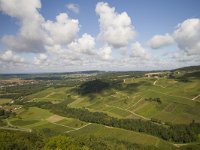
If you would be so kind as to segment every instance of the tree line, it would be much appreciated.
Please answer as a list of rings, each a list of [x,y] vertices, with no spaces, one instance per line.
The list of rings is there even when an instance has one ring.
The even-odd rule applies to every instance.
[[[55,149],[60,150],[120,150],[124,149],[131,150],[158,150],[158,148],[154,146],[149,146],[137,144],[135,144],[120,140],[109,139],[105,139],[93,136],[85,137],[82,136],[74,137],[67,135],[58,135],[54,134],[50,136],[47,133],[52,132],[51,129],[42,129],[40,130],[34,131],[30,133],[18,131],[16,131],[0,130],[0,150],[13,150],[11,149],[20,150],[55,150]]]
[[[107,114],[100,112],[90,112],[89,110],[82,108],[74,108],[66,107],[68,106],[63,103],[57,104],[52,104],[49,102],[41,102],[37,103],[31,102],[33,103],[26,103],[27,106],[35,106],[52,111],[54,113],[62,116],[76,118],[82,121],[94,123],[101,124],[109,126],[121,128],[125,129],[139,132],[143,132],[151,135],[156,136],[168,141],[179,142],[183,143],[197,141],[198,139],[198,135],[200,132],[200,123],[197,123],[193,122],[187,125],[183,124],[165,126],[160,124],[155,123],[151,121],[146,121],[138,119],[120,119],[109,116]]]

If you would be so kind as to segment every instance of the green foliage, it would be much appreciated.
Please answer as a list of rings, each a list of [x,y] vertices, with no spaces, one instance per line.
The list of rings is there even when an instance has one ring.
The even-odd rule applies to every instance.
[[[145,98],[145,101],[156,102],[160,104],[162,103],[161,99],[159,98]]]
[[[200,148],[200,144],[188,144],[190,145],[185,145],[180,147],[180,150],[199,150]]]
[[[196,79],[200,78],[200,71],[197,71],[193,72],[185,73],[182,78],[183,78],[187,79],[192,77],[193,78],[198,78]]]
[[[29,133],[14,131],[6,131],[0,130],[0,150],[39,150],[43,147],[44,143],[43,138],[38,135],[34,133]]]
[[[98,79],[95,80],[86,82],[80,85],[79,89],[78,90],[79,93],[84,95],[85,94],[94,93],[98,93],[108,88],[109,88],[109,83],[108,83],[104,81],[102,81]]]
[[[3,119],[8,118],[8,117],[13,115],[14,117],[15,115],[15,113],[8,110],[5,110],[0,108],[0,119],[3,118]]]
[[[1,89],[2,93],[0,96],[0,98],[9,98],[16,99],[21,97],[22,96],[30,95],[31,94],[38,92],[47,88],[46,84],[44,83],[40,83],[36,84],[26,84],[22,85],[8,86]]]
[[[162,123],[161,120],[155,118],[151,118],[151,121],[157,123],[161,124]]]
[[[197,136],[200,132],[200,124],[198,123],[192,123],[188,125],[173,125],[168,128],[164,126],[156,124],[151,121],[147,121],[131,119],[119,119],[112,117],[111,117],[104,113],[100,112],[91,112],[86,109],[82,109],[70,108],[60,103],[61,104],[48,105],[44,105],[40,107],[45,108],[51,110],[53,113],[68,117],[76,118],[82,121],[89,122],[106,125],[109,126],[121,128],[134,131],[141,132],[142,132],[159,137],[165,140],[171,140],[175,142],[190,142],[195,141],[197,140]]]
[[[77,137],[71,137],[66,135],[62,135],[54,136],[48,134],[49,130],[45,131],[46,132],[41,131],[29,133],[17,131],[14,131],[0,130],[0,150],[41,150],[39,149],[48,150],[126,150],[156,150],[160,149],[155,146],[145,145],[135,144],[121,140],[111,139],[101,138],[92,136],[88,137],[81,136]]]
[[[184,67],[173,70],[174,71],[195,71],[200,70],[200,66],[187,66],[189,67]]]
[[[121,140],[117,140],[113,138],[113,139],[102,138],[93,136],[91,136],[87,137],[81,136],[74,138],[82,144],[82,145],[86,145],[90,150],[157,150],[159,149],[153,146],[136,144],[135,144]]]
[[[47,143],[45,144],[44,149],[45,150],[87,150],[88,148],[84,146],[83,148],[77,141],[76,141],[72,138],[65,136],[60,136],[62,135],[54,137],[53,137],[49,139]]]
[[[102,133],[102,130],[98,130],[101,138],[106,134],[110,134],[109,138],[113,138],[122,135],[118,133],[112,134],[109,132],[112,128],[118,130],[123,130],[129,132],[128,130],[149,134],[158,137],[158,142],[153,146],[140,145],[131,143],[125,143],[128,141],[116,141],[116,139],[103,139],[93,137],[78,139],[70,137],[51,137],[70,130],[66,127],[52,124],[45,120],[50,116],[46,113],[38,109],[31,109],[25,113],[20,113],[21,119],[13,118],[9,118],[11,124],[34,129],[40,129],[46,137],[36,136],[43,144],[40,148],[44,146],[43,140],[49,139],[50,146],[63,145],[55,141],[61,141],[61,143],[66,140],[69,144],[64,146],[70,146],[70,143],[77,149],[84,146],[90,149],[135,149],[139,150],[150,149],[155,149],[159,148],[159,138],[173,142],[178,142],[183,143],[197,141],[197,136],[200,132],[200,124],[194,122],[189,124],[193,119],[199,121],[199,97],[192,101],[190,100],[199,95],[199,71],[191,72],[187,70],[183,70],[180,74],[176,72],[171,74],[173,79],[163,78],[159,78],[155,87],[152,83],[156,80],[152,78],[141,78],[145,72],[140,72],[136,74],[133,72],[120,72],[98,73],[96,77],[90,77],[82,78],[82,75],[75,77],[71,74],[69,78],[66,74],[37,75],[30,79],[50,80],[52,81],[41,81],[36,85],[23,85],[3,88],[0,92],[0,96],[5,97],[18,98],[27,99],[27,102],[20,101],[14,102],[25,107],[38,107],[46,109],[58,115],[80,119],[82,121],[94,123],[77,131],[69,132],[70,134],[77,133],[81,136],[81,132],[85,130],[90,131],[89,127],[97,124],[108,125],[103,127],[108,128],[107,132]],[[147,121],[130,119],[118,119],[101,112],[105,112],[112,115],[111,112],[115,115],[119,113],[121,118],[132,117],[130,112],[134,112],[138,114],[151,119],[151,121]],[[29,147],[24,147],[24,141],[28,140],[29,144],[34,142],[22,134],[21,139],[16,136],[12,136],[20,141],[17,142],[9,137],[9,141],[14,141],[17,146],[22,145],[22,149],[28,149]],[[77,128],[84,126],[74,123],[64,122],[65,120],[56,123]],[[198,149],[200,146],[181,146],[184,150],[189,149]],[[0,119],[0,126],[6,126],[5,122]],[[176,125],[171,123],[189,123],[186,125],[180,124]],[[46,88],[48,82],[50,89],[42,90]],[[89,109],[76,109],[69,107],[85,108]],[[76,89],[80,95],[79,95],[71,89]],[[171,121],[163,125],[163,121]],[[4,112],[0,112],[4,118]],[[64,149],[61,147],[57,147],[57,149]],[[100,79],[93,80],[97,77]],[[160,97],[158,98],[150,98],[152,97]],[[90,101],[91,98],[95,101]],[[89,110],[98,112],[91,112]],[[69,148],[73,149],[73,146]],[[34,149],[40,149],[36,147]],[[56,104],[58,102],[61,104]],[[144,136],[149,136],[144,134]]]
[[[6,126],[8,124],[2,119],[0,119],[0,126]]]

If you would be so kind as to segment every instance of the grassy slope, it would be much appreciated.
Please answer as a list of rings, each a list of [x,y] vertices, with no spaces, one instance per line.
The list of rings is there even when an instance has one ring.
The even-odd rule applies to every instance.
[[[13,125],[21,128],[34,129],[50,128],[51,129],[59,133],[63,133],[67,131],[71,130],[74,128],[78,128],[83,126],[87,123],[77,120],[77,119],[61,117],[64,119],[60,120],[56,121],[57,122],[51,121],[49,119],[50,117],[55,116],[55,115],[48,111],[43,109],[34,107],[30,107],[29,109],[25,110],[19,114],[14,118],[9,118],[9,122]]]
[[[112,116],[120,118],[141,118],[132,113],[135,113],[148,118],[154,118],[175,123],[190,123],[193,119],[200,122],[200,107],[199,98],[194,101],[191,99],[200,94],[200,81],[196,79],[191,79],[190,82],[179,82],[172,79],[159,79],[154,86],[153,84],[156,79],[152,78],[136,78],[138,79],[129,78],[125,79],[125,83],[128,87],[127,90],[119,91],[115,89],[109,89],[99,94],[94,95],[94,97],[82,96],[72,93],[70,88],[50,88],[40,92],[27,96],[28,100],[58,102],[67,101],[70,107],[76,107],[78,108],[85,107],[92,111],[99,111],[107,113]],[[88,136],[92,135],[102,137],[108,139],[116,138],[117,139],[139,144],[153,145],[162,149],[169,149],[174,147],[172,145],[156,137],[150,136],[148,135],[121,129],[107,127],[100,125],[92,124],[81,129],[72,131],[73,128],[78,128],[83,127],[87,123],[77,120],[78,119],[66,118],[53,124],[46,119],[55,114],[50,113],[49,111],[33,107],[22,112],[15,118],[8,119],[12,124],[20,127],[33,129],[50,128],[60,133],[63,133],[67,131],[71,131],[68,134],[75,136]],[[162,105],[155,102],[148,102],[143,99],[150,97],[159,97],[162,101]]]
[[[113,128],[104,126],[96,124],[92,124],[88,126],[79,130],[67,133],[73,136],[92,136],[104,138],[108,140],[116,139],[119,140],[126,141],[132,143],[145,145],[149,145],[154,146],[163,150],[167,150],[174,149],[174,147],[173,145],[158,138],[148,135],[131,131],[123,130],[125,129]]]
[[[0,105],[7,103],[8,103],[12,100],[10,99],[4,98],[0,98]]]
[[[189,123],[193,120],[200,122],[200,106],[199,97],[194,101],[191,99],[200,94],[200,81],[191,77],[190,82],[179,82],[175,80],[171,79],[161,78],[157,82],[155,78],[127,78],[124,83],[128,88],[125,90],[119,91],[115,89],[109,89],[104,91],[100,94],[94,94],[93,98],[86,96],[82,96],[71,92],[69,88],[50,88],[40,92],[28,96],[27,98],[31,100],[38,101],[45,101],[58,102],[67,101],[70,107],[82,108],[83,107],[87,108],[91,111],[99,111],[104,112],[112,116],[120,118],[142,118],[133,113],[149,118],[156,118],[166,122],[179,123]],[[155,102],[148,102],[143,99],[150,97],[154,98],[159,97],[162,101],[162,105]],[[154,85],[155,80],[156,84]],[[70,98],[67,97],[70,95]]]

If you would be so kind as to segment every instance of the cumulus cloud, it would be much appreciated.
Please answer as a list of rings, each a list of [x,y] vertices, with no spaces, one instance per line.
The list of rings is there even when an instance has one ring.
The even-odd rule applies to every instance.
[[[100,59],[105,60],[111,60],[112,58],[112,48],[109,46],[107,45],[99,49],[98,56],[99,54]]]
[[[54,44],[67,44],[71,42],[76,36],[79,31],[79,21],[75,19],[70,19],[66,13],[61,13],[57,16],[56,17],[56,21],[54,22],[49,20],[44,23],[44,27],[48,33],[49,34],[49,38],[51,42],[49,43]]]
[[[7,35],[2,38],[2,40],[8,48],[18,51],[32,51],[36,52],[41,51],[45,48],[43,48],[43,43],[45,34],[41,28],[41,24],[43,23],[44,19],[37,10],[41,8],[41,5],[40,0],[29,0],[29,1],[28,5],[26,0],[0,0],[0,10],[6,14],[10,16],[18,19],[20,25],[20,29],[19,33],[15,36],[11,35]]]
[[[23,63],[24,62],[24,58],[21,57],[15,54],[10,50],[8,50],[6,51],[0,55],[0,60],[3,62],[5,62],[12,63],[10,62],[15,63]]]
[[[179,50],[183,51],[187,53],[187,55],[193,55],[200,54],[200,19],[196,18],[191,18],[193,19],[188,19],[184,21],[177,26],[175,31],[170,35],[169,34],[163,35],[157,35],[155,36],[148,42],[151,47],[157,49],[155,48],[160,48],[167,45],[174,43],[178,45]]]
[[[79,5],[71,3],[67,4],[66,3],[66,7],[73,12],[77,14],[79,13]]]
[[[100,31],[99,35],[98,35],[100,39],[108,44],[113,47],[117,48],[127,46],[129,42],[136,34],[134,27],[132,24],[131,19],[126,12],[118,13],[116,12],[114,7],[111,7],[107,4],[109,3],[99,2],[96,6],[96,12],[99,16]]]
[[[200,63],[199,55],[188,55],[188,53],[184,51],[179,51],[181,50],[177,51],[173,53],[166,53],[164,57],[165,57],[173,61],[176,61],[178,63],[184,63],[182,62],[187,63],[198,62]]]
[[[40,0],[29,0],[27,5],[27,0],[0,0],[0,10],[6,14],[17,19],[19,22],[20,27],[19,32],[15,35],[7,35],[3,36],[1,40],[7,47],[8,48],[14,50],[14,51],[33,52],[41,53],[46,51],[45,47],[48,45],[61,44],[67,44],[71,42],[75,39],[77,34],[79,31],[79,22],[78,20],[69,18],[67,14],[65,13],[61,13],[57,16],[56,17],[56,22],[48,20],[46,22],[45,20],[38,10],[41,8],[41,4]]]
[[[95,44],[95,39],[90,35],[86,33],[82,35],[82,37],[74,41],[68,45],[68,48],[72,50],[87,54],[94,54]]]
[[[171,35],[167,34],[163,35],[156,35],[146,43],[152,48],[155,49],[161,48],[161,47],[169,45],[173,43],[174,41],[173,37]]]
[[[47,58],[48,58],[46,54],[40,53],[42,54],[40,54],[36,57],[34,57],[34,64],[38,65],[42,65],[46,62]]]
[[[142,46],[139,42],[136,42],[132,44],[131,48],[132,52],[130,56],[133,57],[142,59],[146,60],[150,59],[150,55]]]
[[[96,38],[87,33],[83,33],[80,37],[78,35],[80,28],[79,20],[71,18],[65,13],[61,13],[56,16],[55,20],[47,20],[40,14],[41,4],[40,0],[0,0],[0,11],[18,21],[19,29],[16,35],[6,35],[2,36],[1,41],[5,44],[1,46],[8,50],[0,53],[0,72],[4,72],[16,70],[41,71],[59,71],[68,70],[97,69],[114,70],[119,68],[123,70],[136,68],[139,69],[146,69],[151,67],[166,66],[171,66],[172,62],[175,63],[183,61],[188,61],[199,62],[199,51],[200,35],[199,19],[188,19],[178,25],[174,32],[163,35],[156,35],[148,42],[149,46],[155,49],[174,43],[176,43],[182,53],[166,56],[165,60],[160,59],[160,63],[154,54],[153,58],[149,51],[138,42],[136,42],[131,45],[132,41],[136,34],[135,29],[130,18],[126,12],[117,12],[114,7],[110,7],[108,3],[100,2],[96,4],[96,13],[99,17],[99,23],[100,31]],[[77,5],[72,4],[66,6],[68,9],[77,13],[79,12]],[[101,43],[96,43],[97,39],[104,41]],[[30,60],[23,58],[30,58]]]
[[[175,40],[177,44],[180,49],[185,51],[186,52],[190,55],[200,54],[200,19],[196,18],[192,18],[194,19],[188,19],[183,22],[180,24],[179,24],[177,28],[173,34],[174,40]]]
[[[34,57],[33,61],[34,65],[38,65],[40,67],[49,65],[48,56],[45,54],[41,53],[39,54],[35,57]]]

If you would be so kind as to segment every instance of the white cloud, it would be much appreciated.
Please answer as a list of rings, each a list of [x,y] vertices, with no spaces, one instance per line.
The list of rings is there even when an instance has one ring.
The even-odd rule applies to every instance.
[[[155,36],[148,42],[151,47],[154,48],[160,48],[167,45],[174,43],[177,44],[178,47],[180,51],[183,51],[187,53],[187,55],[199,55],[200,53],[200,19],[196,18],[191,18],[193,19],[188,19],[179,24],[176,28],[176,29],[171,35],[167,34],[163,36],[161,35],[157,35]]]
[[[54,45],[49,45],[45,46],[46,51],[47,49],[47,53],[61,54],[63,54],[66,50],[65,49],[60,46],[62,45],[56,44]]]
[[[1,61],[11,63],[11,62],[14,63],[23,63],[24,61],[25,60],[21,57],[15,54],[10,50],[8,50],[6,51],[0,55],[0,59]]]
[[[177,44],[181,51],[182,50],[183,50],[189,54],[187,55],[191,55],[200,54],[200,19],[196,18],[192,18],[194,19],[188,19],[183,22],[180,24],[178,26],[176,30],[173,34],[174,40],[175,40]]]
[[[90,35],[86,33],[82,35],[82,37],[74,41],[68,45],[68,47],[69,49],[83,53],[90,54],[94,54],[94,51],[93,51],[95,48],[95,39]]]
[[[114,70],[123,70],[136,68],[141,70],[153,67],[164,66],[170,67],[174,63],[181,64],[181,61],[194,62],[198,62],[199,52],[200,35],[199,19],[189,19],[180,24],[172,33],[154,36],[149,42],[149,46],[153,48],[159,48],[175,42],[178,46],[181,53],[166,56],[165,59],[157,59],[165,56],[153,55],[137,41],[131,45],[132,41],[136,34],[136,32],[132,23],[131,19],[126,12],[117,13],[114,7],[111,7],[106,3],[101,2],[96,4],[96,12],[99,17],[100,32],[96,38],[87,33],[82,34],[79,38],[78,34],[80,27],[79,20],[70,18],[67,13],[61,13],[57,15],[55,20],[47,20],[40,14],[41,4],[40,0],[0,0],[0,11],[16,19],[19,26],[19,30],[16,35],[4,35],[1,39],[5,45],[1,45],[1,46],[11,50],[0,52],[0,72],[4,72],[16,70],[39,71],[53,71],[93,69]],[[76,13],[80,11],[72,5],[67,8]],[[96,43],[96,39],[100,39],[104,43]],[[131,48],[131,56],[130,53],[129,48]]]
[[[96,12],[99,16],[100,32],[98,36],[99,36],[99,38],[111,46],[115,47],[116,48],[127,46],[129,42],[136,34],[136,33],[132,24],[131,19],[126,12],[121,12],[123,13],[119,14],[116,12],[114,7],[111,8],[108,4],[109,3],[99,2],[96,6]]]
[[[111,60],[112,58],[112,48],[111,47],[106,45],[106,46],[103,47],[99,49],[98,56],[99,54],[100,59],[105,60]]]
[[[40,0],[29,0],[27,5],[27,0],[0,0],[0,10],[1,10],[8,15],[12,17],[20,18],[21,20],[29,22],[31,21],[29,19],[40,20],[40,15],[37,10],[37,9],[41,8],[41,4]]]
[[[79,6],[77,4],[69,3],[70,4],[66,4],[66,7],[73,12],[77,14],[79,13]]]
[[[56,15],[56,20],[55,22],[51,21],[50,20],[46,21],[45,20],[38,10],[39,9],[41,8],[41,4],[40,0],[29,0],[27,4],[27,0],[0,0],[0,10],[6,14],[17,19],[19,22],[20,27],[19,32],[15,35],[7,35],[3,36],[1,40],[7,47],[8,48],[14,50],[12,51],[34,52],[41,53],[46,51],[45,47],[48,45],[61,44],[67,44],[71,42],[75,39],[77,34],[79,31],[79,22],[78,20],[69,18],[67,14],[65,13],[60,13],[57,17]]]
[[[76,36],[79,31],[79,21],[75,19],[70,19],[66,13],[61,13],[57,16],[56,17],[56,22],[55,22],[48,20],[48,21],[44,23],[44,27],[49,34],[49,35],[52,40],[52,44],[67,44],[71,42]]]
[[[161,47],[169,45],[173,43],[174,42],[173,37],[168,34],[164,34],[166,35],[156,35],[146,43],[152,48],[155,49],[161,48]]]
[[[132,52],[130,56],[132,57],[139,58],[145,60],[146,60],[150,59],[150,55],[142,46],[139,42],[136,42],[132,44],[131,48]]]
[[[9,35],[3,36],[2,40],[7,46],[9,48],[16,51],[32,51],[36,52],[44,50],[43,49],[43,43],[45,34],[41,28],[41,25],[44,21],[44,19],[37,10],[41,8],[41,5],[40,0],[29,0],[27,5],[27,0],[0,0],[0,10],[6,14],[10,16],[18,19],[20,24],[20,30],[17,36]]]
[[[37,65],[44,65],[44,64],[47,60],[48,56],[45,54],[42,53],[40,54],[36,57],[34,57],[34,64]]]

